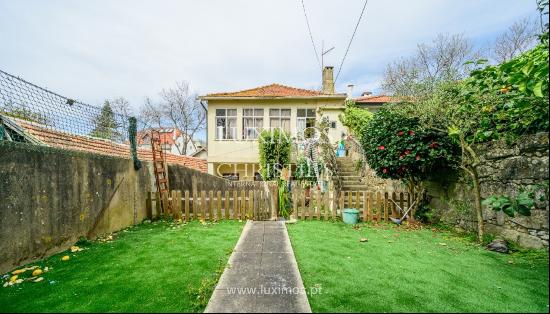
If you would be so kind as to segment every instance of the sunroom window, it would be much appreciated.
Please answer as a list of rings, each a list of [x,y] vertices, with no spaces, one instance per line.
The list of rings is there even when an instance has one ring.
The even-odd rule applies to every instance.
[[[216,139],[236,139],[237,137],[236,133],[237,127],[237,109],[216,109]]]
[[[263,116],[264,112],[263,109],[243,109],[243,139],[257,139],[260,133],[263,128]]]

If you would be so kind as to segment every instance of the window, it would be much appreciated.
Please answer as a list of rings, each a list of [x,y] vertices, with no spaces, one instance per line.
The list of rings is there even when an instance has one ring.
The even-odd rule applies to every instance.
[[[237,109],[216,109],[216,139],[237,139],[236,133],[237,121]]]
[[[290,125],[291,109],[270,109],[269,113],[270,117],[270,129],[274,129],[278,128],[286,132],[290,132]]]
[[[263,109],[243,109],[243,139],[257,139],[260,133],[263,128]]]
[[[299,136],[303,135],[303,133],[306,128],[310,128],[315,126],[315,122],[316,114],[315,109],[298,109],[297,112],[297,132]]]

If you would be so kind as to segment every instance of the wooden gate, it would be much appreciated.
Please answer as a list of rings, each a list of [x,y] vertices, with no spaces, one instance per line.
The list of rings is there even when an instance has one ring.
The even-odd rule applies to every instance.
[[[215,191],[199,191],[193,192],[187,191],[174,190],[164,193],[153,192],[148,194],[147,201],[147,214],[149,218],[170,217],[187,221],[195,220],[208,221],[233,220],[244,220],[248,219],[259,220],[268,220],[275,216],[271,208],[277,208],[273,203],[273,198],[269,197],[268,193],[263,190],[243,190]],[[170,205],[162,207],[162,203]]]
[[[318,191],[295,190],[292,195],[293,217],[297,219],[308,220],[319,220],[340,219],[344,208],[354,208],[359,210],[359,219],[364,222],[373,221],[389,221],[389,218],[401,218],[403,214],[398,208],[398,206],[404,209],[409,208],[420,195],[412,195],[406,192],[391,192],[380,191],[376,192],[366,191],[343,191],[338,195],[333,191],[329,191],[325,193]],[[414,208],[408,215],[410,220],[414,220]]]

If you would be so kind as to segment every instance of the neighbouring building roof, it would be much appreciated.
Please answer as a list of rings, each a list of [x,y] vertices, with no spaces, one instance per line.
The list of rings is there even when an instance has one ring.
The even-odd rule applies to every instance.
[[[17,124],[24,128],[26,132],[43,143],[48,146],[71,150],[93,153],[124,158],[130,158],[130,146],[127,144],[120,144],[107,140],[91,137],[71,134],[50,129],[24,120],[12,118]],[[165,153],[166,161],[169,164],[175,164],[198,170],[202,172],[207,172],[207,162],[203,159],[192,157]],[[137,151],[139,159],[143,161],[153,161],[152,150],[138,148]]]
[[[155,128],[153,129],[149,129],[142,131],[138,132],[136,136],[138,145],[150,145],[150,136],[152,130],[159,130],[161,144],[166,145],[173,145],[177,139],[185,135],[182,131],[176,128]]]
[[[384,95],[366,95],[368,96],[363,96],[356,98],[355,97],[355,102],[361,104],[379,104],[395,102],[396,100],[395,98],[390,96]]]
[[[262,86],[250,89],[233,92],[212,93],[202,97],[203,99],[216,98],[231,98],[235,97],[239,98],[244,97],[264,97],[268,98],[279,97],[345,97],[345,94],[323,94],[321,91],[304,89],[287,86],[279,84],[269,84],[271,85]]]

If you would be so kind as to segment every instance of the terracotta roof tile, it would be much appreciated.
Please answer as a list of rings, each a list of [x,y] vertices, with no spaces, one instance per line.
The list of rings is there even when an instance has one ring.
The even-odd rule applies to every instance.
[[[283,85],[279,84],[273,84],[245,90],[234,92],[228,92],[207,94],[206,97],[282,97],[301,96],[299,97],[316,96],[325,95],[321,91],[296,88]]]
[[[384,95],[372,96],[374,95],[367,95],[369,96],[364,96],[356,98],[355,101],[357,103],[388,103],[396,101],[396,99],[390,96]]]
[[[59,148],[99,154],[124,158],[130,158],[130,146],[127,144],[121,144],[106,140],[84,136],[76,135],[71,134],[54,130],[18,119],[13,119],[31,135],[38,139],[47,145]],[[166,153],[165,155],[167,164],[175,164],[198,170],[202,172],[207,172],[207,164],[206,160],[198,158],[186,156],[175,155]],[[137,152],[139,160],[148,161],[153,161],[152,150],[142,149],[138,148]]]

